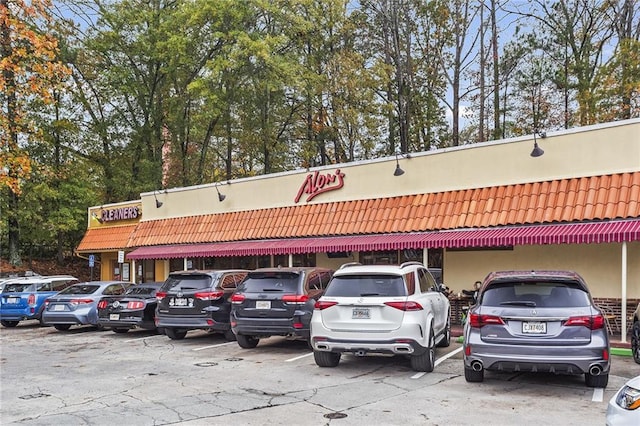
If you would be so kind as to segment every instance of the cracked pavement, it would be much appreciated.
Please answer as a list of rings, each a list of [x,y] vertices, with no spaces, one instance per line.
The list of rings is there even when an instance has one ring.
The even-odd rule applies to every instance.
[[[120,334],[88,327],[74,327],[66,332],[38,326],[36,322],[22,322],[15,329],[0,328],[0,424],[5,425],[205,425],[219,424],[264,425],[351,425],[392,424],[451,425],[551,424],[578,425],[603,424],[607,401],[626,379],[637,373],[637,365],[627,359],[614,359],[612,374],[602,401],[592,401],[593,389],[585,387],[582,376],[565,376],[489,373],[483,384],[468,384],[464,379],[460,353],[436,365],[434,372],[421,375],[411,370],[408,360],[402,357],[344,356],[337,368],[317,368],[305,343],[277,337],[261,340],[257,348],[246,350],[218,335],[195,331],[179,342],[144,330]],[[461,346],[453,342],[450,348],[437,348],[437,359]]]

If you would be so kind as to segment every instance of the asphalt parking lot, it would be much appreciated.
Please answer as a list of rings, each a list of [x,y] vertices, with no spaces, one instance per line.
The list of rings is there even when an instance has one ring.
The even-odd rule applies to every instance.
[[[306,344],[278,337],[262,340],[256,349],[246,350],[218,335],[191,331],[183,341],[172,341],[168,337],[140,330],[119,334],[90,327],[74,327],[66,333],[38,326],[37,322],[24,322],[12,329],[0,328],[0,424],[5,425],[164,425],[173,424],[196,425],[370,425],[374,424],[471,425],[604,425],[607,401],[623,383],[640,372],[631,357],[614,356],[609,384],[606,389],[586,388],[582,376],[559,376],[543,374],[486,373],[484,383],[469,384],[465,382],[459,342],[438,350],[435,370],[431,373],[417,373],[411,369],[408,360],[402,357],[344,356],[337,368],[318,368]]]

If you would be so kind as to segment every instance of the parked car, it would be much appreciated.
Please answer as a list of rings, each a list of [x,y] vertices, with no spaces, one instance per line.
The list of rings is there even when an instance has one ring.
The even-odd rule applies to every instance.
[[[130,329],[139,328],[150,330],[156,330],[155,319],[155,313],[157,305],[157,300],[156,295],[163,283],[147,283],[130,286],[123,295],[119,295],[102,297],[98,303],[97,307],[98,313],[98,324],[102,327],[108,328],[117,333],[127,333]]]
[[[321,367],[333,367],[338,366],[342,353],[350,353],[360,357],[369,354],[397,354],[409,356],[412,368],[417,371],[431,372],[434,368],[435,346],[448,346],[450,342],[450,306],[448,298],[442,293],[443,286],[437,283],[429,271],[420,262],[407,262],[400,265],[363,265],[355,263],[346,264],[336,271],[324,295],[316,302],[311,323],[311,338],[315,363]]]
[[[273,336],[285,336],[309,342],[310,334],[309,326],[316,300],[321,297],[333,273],[333,270],[319,267],[279,267],[277,268],[262,268],[250,272],[232,297],[231,321],[232,329],[236,336],[239,346],[243,348],[255,348],[261,338]]]
[[[4,281],[2,292],[0,295],[0,323],[6,327],[14,327],[18,325],[20,321],[27,320],[37,320],[41,321],[42,312],[44,308],[44,303],[46,299],[74,283],[78,282],[77,278],[69,275],[61,275],[57,276],[36,276],[15,278]]]
[[[230,319],[231,296],[237,287],[247,274],[246,270],[189,270],[170,273],[157,295],[156,324],[158,328],[162,328],[167,336],[172,339],[183,339],[189,330],[205,330],[210,332],[223,333],[228,340],[235,340],[235,336],[231,330]]]
[[[625,383],[615,394],[609,401],[606,413],[606,426],[635,426],[640,425],[640,376],[636,376]]]
[[[610,361],[609,357],[610,345],[603,314],[593,302],[586,283],[580,275],[571,271],[504,271],[491,273],[485,279],[480,289],[476,305],[471,308],[464,329],[463,357],[465,377],[468,382],[482,382],[485,370],[503,371],[548,372],[559,374],[584,374],[586,385],[592,387],[606,387],[609,377]]]
[[[634,359],[636,363],[640,364],[640,302],[632,316],[631,339],[631,348]]]
[[[42,316],[42,322],[46,325],[52,325],[58,330],[67,330],[73,325],[91,325],[98,326],[97,304],[103,296],[120,295],[124,293],[133,283],[118,281],[93,281],[73,285],[48,298],[45,302],[45,307]]]

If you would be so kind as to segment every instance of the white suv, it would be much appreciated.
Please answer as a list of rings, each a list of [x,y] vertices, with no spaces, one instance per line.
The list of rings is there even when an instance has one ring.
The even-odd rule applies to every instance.
[[[435,346],[448,346],[450,342],[450,304],[443,292],[444,286],[437,284],[427,268],[418,262],[407,262],[400,265],[362,265],[358,263],[347,263],[335,272],[323,296],[316,302],[311,322],[311,340],[316,364],[321,367],[337,367],[343,351],[360,357],[369,354],[404,354],[409,356],[413,370],[429,372],[434,368]]]

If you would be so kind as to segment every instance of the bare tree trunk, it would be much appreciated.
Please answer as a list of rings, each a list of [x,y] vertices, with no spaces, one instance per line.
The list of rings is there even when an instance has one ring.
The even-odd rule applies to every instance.
[[[493,73],[493,109],[494,121],[493,140],[504,138],[503,132],[501,128],[500,97],[499,64],[498,41],[498,35],[496,17],[496,0],[491,0],[491,17],[492,51]]]
[[[4,136],[8,139],[2,141],[8,151],[18,148],[18,118],[15,74],[9,66],[5,66],[3,70],[3,76],[5,83],[6,115],[8,135]],[[5,213],[8,221],[8,228],[9,260],[10,264],[17,266],[21,265],[20,246],[20,237],[18,216],[19,196],[12,187],[8,187],[9,195],[9,211]],[[7,20],[2,19],[0,26],[0,47],[3,58],[10,58],[13,53],[11,34],[11,30],[8,25]],[[11,162],[7,171],[9,178],[17,178],[17,173],[12,162]],[[0,4],[4,10],[9,10],[10,6],[8,0],[0,0]]]
[[[479,27],[480,35],[480,66],[479,85],[480,89],[479,110],[479,123],[478,142],[483,142],[486,140],[484,131],[485,125],[485,72],[486,63],[485,52],[485,34],[484,11],[484,1],[482,1],[480,5],[480,29]]]

